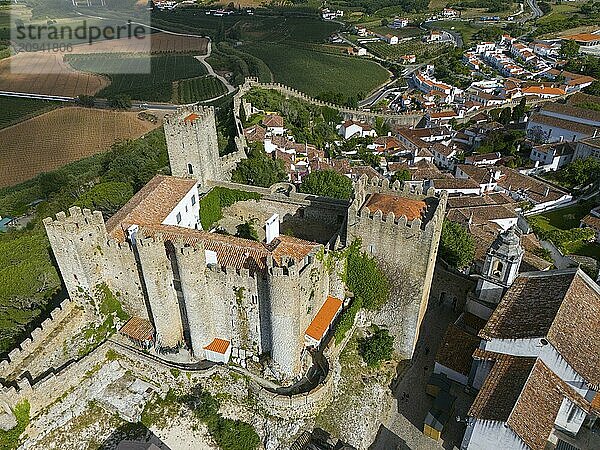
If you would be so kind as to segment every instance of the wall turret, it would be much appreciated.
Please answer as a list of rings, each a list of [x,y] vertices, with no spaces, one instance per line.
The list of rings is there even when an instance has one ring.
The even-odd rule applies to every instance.
[[[157,235],[153,238],[138,238],[136,244],[152,317],[156,334],[156,348],[161,349],[173,349],[179,346],[184,342],[183,335],[183,321],[177,294],[174,284],[174,275],[172,263],[167,256],[164,242],[161,235]]]

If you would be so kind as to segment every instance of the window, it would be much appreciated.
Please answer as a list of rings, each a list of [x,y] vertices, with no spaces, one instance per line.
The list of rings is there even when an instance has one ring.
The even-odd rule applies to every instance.
[[[501,274],[502,274],[503,266],[502,262],[496,260],[496,261],[493,262],[492,271],[492,275],[495,277],[500,278]]]
[[[196,204],[196,199],[195,195],[192,195],[191,200],[191,204],[192,206]]]
[[[177,223],[178,225],[181,221],[182,219],[180,211],[176,216]]]
[[[193,169],[192,164],[188,163],[187,167],[188,169],[188,174],[191,175],[193,174]]]

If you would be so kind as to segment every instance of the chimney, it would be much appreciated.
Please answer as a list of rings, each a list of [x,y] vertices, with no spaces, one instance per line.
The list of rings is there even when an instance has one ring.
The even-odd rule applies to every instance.
[[[545,189],[544,193],[544,197],[548,196],[549,193],[549,189],[550,190],[548,186],[546,186]]]
[[[266,222],[265,228],[266,230],[266,243],[269,244],[276,238],[280,236],[279,221],[279,214],[275,214],[269,218]]]

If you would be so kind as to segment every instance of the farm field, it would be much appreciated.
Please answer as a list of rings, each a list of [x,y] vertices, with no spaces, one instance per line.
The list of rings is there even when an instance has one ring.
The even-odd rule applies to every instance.
[[[148,52],[149,49],[153,54],[162,53],[188,53],[200,56],[206,54],[208,42],[208,39],[201,37],[172,35],[160,32],[148,35],[143,39],[123,39],[107,40],[96,42],[93,45],[81,44],[73,46],[73,50],[66,54],[118,53],[131,53]]]
[[[10,126],[24,120],[51,110],[59,106],[61,103],[41,100],[4,97],[0,97],[0,129]]]
[[[388,80],[389,76],[387,70],[373,62],[363,59],[340,56],[308,50],[287,45],[271,45],[267,46],[251,44],[241,46],[240,49],[262,59],[267,65],[273,74],[275,81],[285,84],[313,96],[318,96],[331,93],[348,95],[361,92],[365,95]]]
[[[227,89],[220,80],[212,76],[204,76],[183,80],[178,82],[177,91],[177,97],[178,103],[190,103],[214,98],[227,92]]]
[[[85,73],[76,71],[63,61],[62,55],[55,53],[38,52],[36,53],[20,53],[14,56],[0,60],[0,90],[19,92],[24,92],[63,96],[93,95],[109,84],[108,79],[97,74]]]
[[[136,113],[71,107],[57,109],[7,128],[0,130],[0,187],[13,185],[29,179],[41,173],[56,169],[71,162],[108,150],[113,143],[139,137],[160,125],[139,119]]]
[[[401,56],[413,54],[416,55],[417,61],[419,63],[426,61],[443,53],[448,47],[448,45],[442,44],[428,44],[423,42],[418,39],[413,39],[413,40],[402,42],[396,45],[390,45],[384,42],[375,42],[363,44],[368,50],[377,56],[390,60],[398,60]]]
[[[191,56],[177,55],[170,55],[152,56],[150,60],[150,73],[122,73],[135,71],[142,72],[148,69],[147,64],[147,58],[137,56],[133,54],[111,54],[77,55],[68,55],[64,58],[71,66],[80,71],[96,73],[107,73],[112,82],[97,94],[103,97],[108,97],[118,94],[127,94],[133,99],[150,101],[167,102],[171,100],[174,81],[201,76],[207,73],[204,65]]]

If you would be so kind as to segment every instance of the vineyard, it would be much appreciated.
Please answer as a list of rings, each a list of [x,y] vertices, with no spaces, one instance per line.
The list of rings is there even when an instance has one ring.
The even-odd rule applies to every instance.
[[[403,42],[396,45],[390,45],[384,42],[372,42],[363,44],[370,52],[379,57],[390,60],[398,60],[401,56],[415,54],[418,63],[422,63],[442,54],[449,48],[449,44],[425,43],[417,39]]]
[[[40,173],[56,169],[74,161],[108,150],[113,143],[138,138],[159,125],[139,119],[137,113],[73,107],[65,107],[54,110],[17,124],[11,127],[0,130],[0,187],[13,185],[29,179]]]
[[[107,97],[118,94],[125,94],[136,100],[167,102],[171,100],[173,81],[202,76],[206,74],[206,67],[192,56],[176,55],[151,56],[148,66],[148,57],[141,57],[134,54],[95,54],[93,55],[67,55],[65,58],[71,66],[81,71],[102,74],[107,74],[111,81],[110,85],[100,91],[97,95]]]
[[[178,103],[190,103],[214,98],[226,93],[227,89],[220,80],[211,76],[205,76],[183,80],[178,83],[177,97]]]
[[[41,100],[15,98],[9,97],[0,97],[0,129],[13,125],[19,122],[48,111],[59,106],[59,102],[53,102]],[[2,149],[2,144],[0,144],[0,149]]]
[[[365,94],[387,81],[389,75],[387,71],[376,63],[364,59],[341,56],[310,50],[289,45],[272,44],[268,46],[258,45],[242,45],[241,49],[263,60],[273,74],[275,81],[295,88],[312,96],[318,96],[331,93],[335,94],[354,95],[361,92]]]

